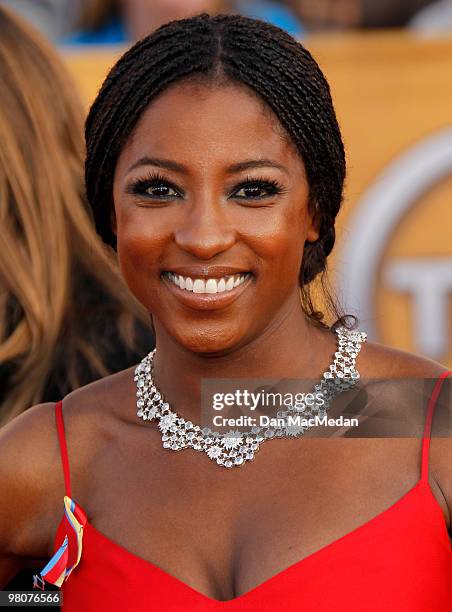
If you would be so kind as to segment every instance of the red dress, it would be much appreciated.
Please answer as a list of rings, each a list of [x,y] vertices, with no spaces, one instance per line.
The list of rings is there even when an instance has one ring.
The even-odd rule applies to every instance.
[[[452,612],[452,549],[442,511],[432,492],[428,480],[428,460],[433,409],[443,381],[451,372],[444,372],[437,381],[429,403],[421,449],[421,472],[419,481],[396,502],[372,519],[305,558],[295,563],[239,597],[226,601],[218,601],[199,592],[155,565],[128,551],[105,536],[90,524],[83,509],[71,499],[69,469],[61,402],[56,405],[56,417],[66,486],[65,513],[59,526],[55,542],[55,554],[41,573],[45,580],[62,587],[64,612],[91,612],[95,611],[122,612],[176,611],[217,612],[221,610],[271,612]]]

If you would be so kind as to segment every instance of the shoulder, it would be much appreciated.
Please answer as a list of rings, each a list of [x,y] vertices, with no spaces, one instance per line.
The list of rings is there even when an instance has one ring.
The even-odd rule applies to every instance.
[[[50,554],[54,536],[64,510],[65,484],[56,424],[55,403],[45,403],[28,409],[0,429],[0,533],[0,553],[31,557],[46,557]],[[133,387],[133,368],[95,382],[69,394],[63,401],[63,417],[68,453],[73,497],[77,499],[89,480],[95,458],[118,428],[128,403],[134,405],[135,393]]]
[[[125,419],[130,412],[129,407],[135,406],[136,392],[134,378],[134,366],[118,373],[108,376],[75,390],[64,398],[63,405],[64,422],[68,424],[68,427],[75,426],[85,434],[97,435],[111,423]]]
[[[360,348],[355,365],[362,378],[431,378],[436,378],[448,368],[444,365],[419,354],[366,339],[360,341]],[[331,329],[327,330],[317,330],[316,345],[322,353],[329,353],[337,351],[338,339]],[[352,334],[366,331],[364,326],[360,326],[356,329],[351,330]]]
[[[64,398],[62,408],[65,436],[70,466],[70,472],[72,487],[72,493],[75,499],[86,499],[86,488],[89,484],[98,455],[103,453],[106,447],[114,439],[122,436],[123,427],[129,419],[134,422],[135,412],[136,392],[134,380],[134,368],[130,368],[113,375],[105,377],[72,392]]]
[[[440,378],[450,379],[447,385],[442,385],[436,400],[432,424],[431,439],[429,454],[429,469],[430,479],[438,497],[443,501],[442,506],[446,508],[449,516],[449,525],[452,514],[452,432],[450,428],[452,421],[452,396],[450,392],[452,384],[452,373],[448,367],[438,362],[420,355],[373,342],[365,342],[362,348],[362,353],[357,359],[357,365],[362,377],[376,377],[384,379],[413,379],[413,383],[424,379],[426,392],[423,398],[423,406],[422,417],[425,417],[427,406],[436,384],[440,384]]]
[[[366,340],[362,345],[361,352],[356,361],[358,369],[363,377],[376,378],[436,378],[440,376],[442,372],[446,371],[447,367],[438,362],[418,354],[388,346],[383,344]]]

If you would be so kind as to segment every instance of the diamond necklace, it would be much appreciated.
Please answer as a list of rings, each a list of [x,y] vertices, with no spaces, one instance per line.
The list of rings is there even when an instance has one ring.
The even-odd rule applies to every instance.
[[[308,425],[290,425],[289,416],[299,415],[305,419],[324,416],[334,396],[356,384],[361,375],[355,368],[355,360],[368,335],[364,332],[349,330],[341,325],[335,329],[337,335],[338,346],[332,363],[312,392],[316,400],[321,392],[323,401],[322,406],[315,402],[311,405],[285,406],[285,410],[278,411],[277,417],[284,419],[288,424],[284,427],[267,427],[253,426],[249,432],[230,431],[223,433],[216,432],[207,427],[202,428],[183,418],[173,411],[153,381],[153,362],[156,350],[151,351],[136,368],[134,378],[137,388],[137,416],[145,421],[156,419],[162,436],[163,447],[175,451],[190,447],[198,451],[204,451],[208,457],[219,465],[228,468],[242,465],[247,461],[252,461],[262,442],[279,437],[298,437],[311,427]]]

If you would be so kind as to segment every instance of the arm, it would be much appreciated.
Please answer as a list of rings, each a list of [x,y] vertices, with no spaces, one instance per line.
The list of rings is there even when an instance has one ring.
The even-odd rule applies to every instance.
[[[48,559],[53,536],[62,511],[62,499],[64,488],[54,416],[54,404],[42,404],[28,410],[14,419],[0,430],[0,589],[24,566],[34,567],[40,559]]]

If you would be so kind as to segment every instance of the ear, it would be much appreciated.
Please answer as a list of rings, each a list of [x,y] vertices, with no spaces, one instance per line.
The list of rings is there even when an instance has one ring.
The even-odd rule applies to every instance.
[[[318,213],[318,205],[316,201],[312,207],[313,211],[308,214],[308,226],[306,236],[306,242],[315,242],[319,239],[320,233],[320,216]]]
[[[320,233],[315,227],[311,227],[310,229],[309,227],[306,237],[306,241],[309,242],[313,243],[317,241],[319,239]]]

